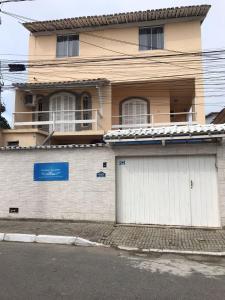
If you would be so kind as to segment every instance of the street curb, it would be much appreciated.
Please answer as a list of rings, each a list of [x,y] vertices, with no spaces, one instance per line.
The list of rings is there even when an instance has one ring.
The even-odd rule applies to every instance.
[[[94,247],[102,247],[109,248],[110,246],[95,242],[82,238],[74,236],[68,236],[46,235],[25,234],[13,233],[0,233],[0,242],[14,242],[33,243],[52,244],[71,245],[75,246]],[[160,249],[153,249],[155,248],[147,249],[142,249],[135,247],[128,247],[120,245],[113,247],[120,250],[133,252],[152,253],[170,254],[191,255],[213,256],[216,257],[225,257],[225,252],[212,252],[196,251],[182,250]]]
[[[74,245],[75,244],[77,246],[88,246],[86,247],[95,246],[104,246],[104,245],[99,243],[93,242],[89,240],[78,237],[76,238],[75,239]]]
[[[0,233],[0,241],[11,242],[18,242],[33,243],[54,244],[68,245],[81,246],[95,247],[99,246],[104,247],[109,247],[100,243],[94,242],[93,242],[89,240],[74,236],[67,236],[47,235],[41,235],[29,234],[9,233]]]
[[[209,252],[199,251],[181,250],[162,249],[142,249],[130,247],[122,246],[117,246],[116,248],[120,249],[120,250],[137,252],[148,253],[153,253],[172,254],[177,254],[190,255],[194,255],[211,256],[223,257],[225,256],[225,252]]]
[[[9,233],[5,233],[4,235],[4,239],[2,240],[9,242],[19,242],[30,243],[35,242],[36,235],[30,234],[19,234]]]
[[[40,243],[57,244],[71,245],[74,244],[76,238],[72,236],[62,236],[44,235],[37,235],[35,241],[35,242]]]
[[[4,239],[5,234],[4,233],[0,233],[0,241],[3,241]]]

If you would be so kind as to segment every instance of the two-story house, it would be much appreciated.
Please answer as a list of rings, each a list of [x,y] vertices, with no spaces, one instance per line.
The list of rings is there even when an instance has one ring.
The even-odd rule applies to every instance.
[[[16,96],[13,129],[0,131],[1,146],[0,161],[0,217],[85,220],[124,223],[185,226],[218,227],[225,226],[225,148],[223,140],[225,136],[225,125],[205,125],[203,68],[202,63],[201,26],[210,8],[208,5],[142,11],[136,12],[25,23],[25,28],[30,31],[28,74],[28,82],[15,84]]]

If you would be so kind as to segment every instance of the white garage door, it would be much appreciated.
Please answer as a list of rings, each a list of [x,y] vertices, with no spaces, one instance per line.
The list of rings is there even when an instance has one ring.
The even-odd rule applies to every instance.
[[[179,157],[170,157],[158,158],[154,157],[138,158],[121,158],[117,159],[117,223],[123,223],[148,224],[173,225],[220,227],[218,208],[217,185],[217,174],[214,156],[181,156]]]

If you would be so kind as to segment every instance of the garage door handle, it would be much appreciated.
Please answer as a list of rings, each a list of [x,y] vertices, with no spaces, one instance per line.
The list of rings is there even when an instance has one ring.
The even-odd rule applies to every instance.
[[[191,189],[193,189],[193,184],[194,186],[193,180],[191,180],[191,184],[190,185]]]

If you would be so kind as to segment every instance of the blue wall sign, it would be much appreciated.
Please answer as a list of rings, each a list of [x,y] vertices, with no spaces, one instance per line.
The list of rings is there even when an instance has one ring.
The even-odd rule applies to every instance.
[[[102,172],[97,173],[96,176],[99,177],[106,177],[106,173],[105,173],[101,171]]]
[[[68,181],[69,179],[69,163],[65,162],[58,162],[54,163],[35,163],[34,166],[34,181]]]

